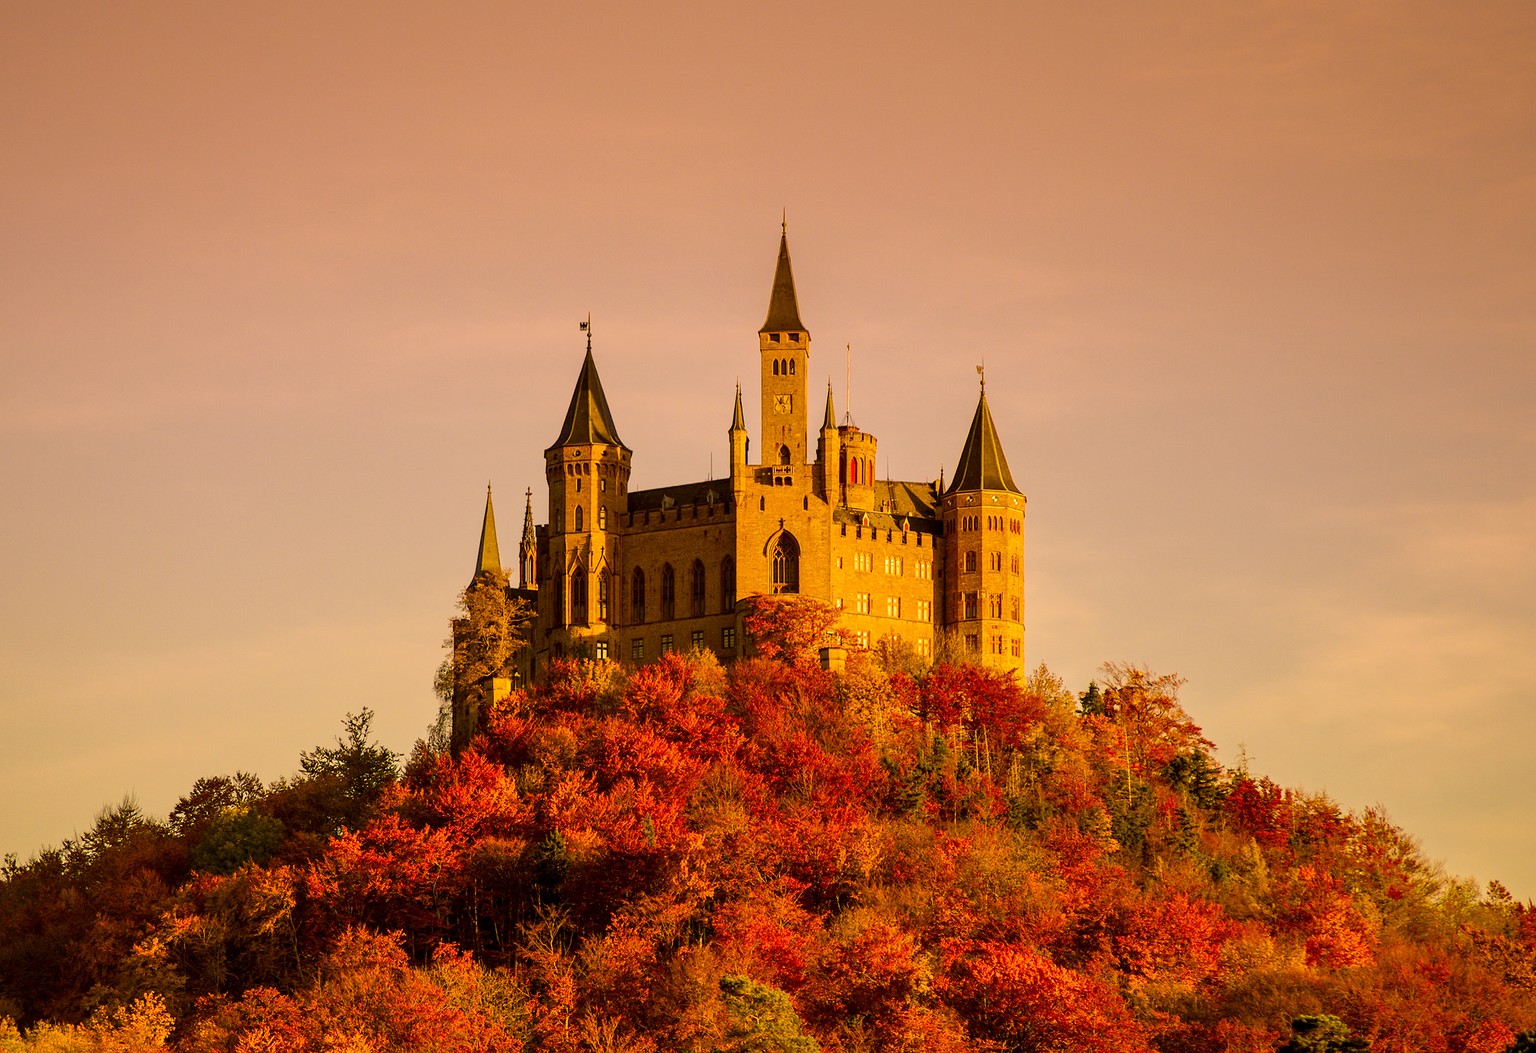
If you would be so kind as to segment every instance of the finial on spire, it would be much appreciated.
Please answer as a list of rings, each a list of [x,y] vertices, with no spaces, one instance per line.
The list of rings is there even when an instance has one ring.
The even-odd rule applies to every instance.
[[[985,366],[984,361],[975,367],[980,379],[980,389],[984,394],[986,381],[985,376]]]
[[[785,207],[782,212],[781,219],[781,236],[787,236],[787,207]]]
[[[579,328],[586,336],[586,350],[590,355],[592,348],[592,332],[590,312],[589,312],[585,321],[579,323]]]

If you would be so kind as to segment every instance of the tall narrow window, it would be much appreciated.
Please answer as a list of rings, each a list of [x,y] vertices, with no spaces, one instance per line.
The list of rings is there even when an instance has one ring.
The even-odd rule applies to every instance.
[[[798,593],[798,562],[799,552],[798,545],[793,536],[787,533],[781,533],[772,553],[772,590],[775,594]]]
[[[572,622],[576,624],[585,624],[587,620],[587,578],[585,570],[579,567],[572,573],[570,581]]]
[[[607,573],[598,573],[598,620],[606,622],[608,619],[609,585]]]
[[[702,561],[695,559],[690,569],[690,612],[693,617],[704,616],[706,607],[706,590],[705,569]]]
[[[632,576],[631,617],[632,622],[636,624],[643,624],[645,620],[645,596],[646,592],[644,571],[636,566]]]
[[[661,586],[661,608],[660,617],[664,620],[670,620],[675,618],[675,573],[673,567],[669,564],[664,564],[662,571]]]
[[[788,466],[791,462],[791,453],[790,448],[786,445],[781,445],[779,453],[779,463],[783,466]]]
[[[789,360],[788,367],[788,371],[790,375],[795,375],[796,371],[796,362],[793,358]]]
[[[777,376],[779,375],[779,362],[776,358],[772,364],[772,375]]]
[[[557,575],[555,580],[551,584],[553,621],[555,625],[563,625],[565,621],[565,597],[566,582],[563,575]]]
[[[600,506],[598,510],[598,530],[607,530],[607,511],[605,506]]]
[[[735,587],[734,559],[728,556],[722,561],[720,574],[721,578],[721,607],[722,613],[733,613],[736,599]]]
[[[582,507],[578,506],[575,510],[574,521],[574,528],[576,532],[582,532],[584,528],[584,512]]]

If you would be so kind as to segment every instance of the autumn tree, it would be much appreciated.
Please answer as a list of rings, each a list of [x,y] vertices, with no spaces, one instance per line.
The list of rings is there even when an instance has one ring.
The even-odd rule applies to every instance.
[[[820,650],[825,647],[842,645],[842,635],[837,626],[840,614],[825,602],[803,595],[771,596],[759,593],[746,598],[744,620],[746,631],[751,634],[757,655],[764,658],[781,661],[793,666],[812,666],[818,663]]]

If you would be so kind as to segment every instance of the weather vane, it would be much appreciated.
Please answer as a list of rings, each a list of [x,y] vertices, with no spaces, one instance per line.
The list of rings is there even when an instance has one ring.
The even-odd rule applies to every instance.
[[[983,394],[985,390],[985,370],[984,359],[982,363],[976,366],[976,371],[980,378],[980,384]]]
[[[590,354],[592,347],[592,337],[590,313],[589,313],[586,320],[579,323],[579,330],[586,334],[586,351]]]

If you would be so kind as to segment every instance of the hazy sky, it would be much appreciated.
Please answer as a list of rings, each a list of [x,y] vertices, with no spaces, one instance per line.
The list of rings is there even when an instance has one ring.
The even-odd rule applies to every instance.
[[[1015,477],[1028,494],[1028,653],[1081,689],[1107,659],[1187,676],[1183,700],[1223,757],[1357,808],[1380,803],[1451,871],[1536,894],[1536,186],[1536,4],[1424,2],[835,4],[22,3],[0,16],[0,850],[27,855],[82,830],[127,791],[160,815],[200,776],[245,769],[275,779],[367,705],[388,745],[406,751],[436,714],[430,687],[454,598],[472,569],[485,483],[494,480],[505,541],[514,536],[581,363],[577,321],[592,312],[597,363],[641,488],[724,471],[734,382],[755,406],[758,329],[785,208],[815,384],[834,374],[843,411],[844,344],[853,344],[853,416],[880,439],[883,475],[928,479],[953,466],[972,413],[979,360]]]

